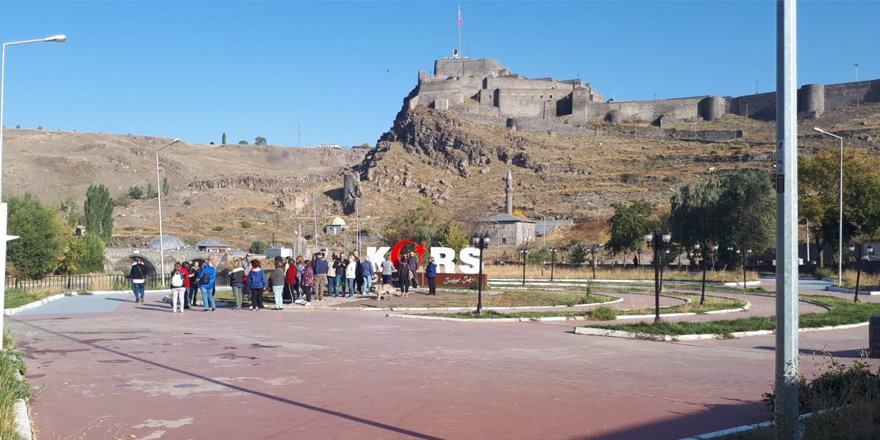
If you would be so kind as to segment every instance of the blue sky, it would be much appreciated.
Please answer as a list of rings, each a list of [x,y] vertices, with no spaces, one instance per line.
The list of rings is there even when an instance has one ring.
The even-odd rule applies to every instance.
[[[418,70],[431,71],[436,58],[450,54],[456,45],[457,1],[325,2],[104,1],[22,2],[0,1],[0,41],[7,42],[65,33],[69,42],[8,47],[5,126],[177,137],[193,143],[219,142],[224,131],[231,143],[264,135],[271,144],[296,145],[300,131],[303,144],[336,143],[344,145],[373,144],[391,125],[404,97],[416,84]],[[709,94],[737,96],[775,88],[775,1],[634,1],[620,0],[545,2],[509,1],[462,1],[462,51],[473,58],[496,58],[515,72],[531,77],[579,78],[607,97],[622,100],[679,97]],[[879,78],[880,1],[802,1],[798,3],[799,84],[854,81],[857,62],[860,79]]]

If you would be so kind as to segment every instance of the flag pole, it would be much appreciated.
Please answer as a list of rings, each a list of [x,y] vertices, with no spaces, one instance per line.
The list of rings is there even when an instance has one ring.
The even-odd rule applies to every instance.
[[[461,48],[461,34],[462,20],[460,2],[458,5],[458,39],[457,52],[460,59],[462,57]]]

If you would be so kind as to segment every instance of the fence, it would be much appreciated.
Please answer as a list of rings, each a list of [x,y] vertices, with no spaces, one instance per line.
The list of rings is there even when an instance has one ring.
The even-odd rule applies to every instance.
[[[131,280],[125,275],[112,275],[98,274],[96,275],[52,275],[32,277],[6,277],[6,288],[12,290],[51,292],[71,292],[112,291],[110,290],[126,291],[131,289]],[[170,289],[170,276],[166,276],[166,285],[162,285],[161,277],[157,274],[150,274],[146,280],[146,289]],[[223,272],[217,274],[216,284],[220,286],[228,284],[228,275]]]

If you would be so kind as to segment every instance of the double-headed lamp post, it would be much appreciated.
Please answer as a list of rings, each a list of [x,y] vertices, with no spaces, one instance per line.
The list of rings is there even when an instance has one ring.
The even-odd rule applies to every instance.
[[[661,247],[670,243],[672,236],[670,232],[665,232],[661,234],[655,234],[650,230],[645,233],[644,238],[647,244],[653,248],[653,262],[655,273],[655,323],[660,322],[660,293],[662,281],[660,273],[660,263]]]
[[[859,303],[860,276],[862,267],[863,255],[862,251],[863,247],[863,243],[859,243],[858,246],[857,269],[857,277],[854,296],[854,302]],[[867,248],[867,255],[864,256],[864,259],[869,259],[871,255],[874,255],[874,247],[869,245]],[[855,247],[850,245],[849,250],[851,252],[855,252]]]
[[[843,219],[843,176],[844,150],[843,139],[842,137],[828,132],[817,127],[814,127],[814,130],[831,137],[835,138],[839,140],[839,219],[838,230],[839,228],[838,257],[838,287],[842,287],[842,261],[843,239],[843,231],[842,227]]]
[[[529,252],[528,248],[524,248],[519,250],[519,252],[522,256],[523,265],[522,286],[525,286],[526,268],[527,260],[527,256]]]
[[[478,248],[480,252],[479,257],[478,280],[477,279],[478,291],[478,297],[476,313],[481,315],[482,303],[483,270],[483,257],[484,251],[489,245],[490,239],[488,234],[475,234],[472,238],[472,244]]]
[[[158,199],[159,230],[160,248],[160,265],[162,286],[165,287],[165,279],[164,250],[164,236],[163,231],[162,208],[161,198],[162,192],[162,187],[160,181],[159,152],[181,141],[175,137],[171,142],[156,150],[155,154],[156,162],[157,191]]]
[[[4,111],[5,85],[5,55],[7,46],[19,45],[33,43],[52,42],[61,43],[67,40],[66,35],[56,35],[43,38],[3,43],[0,53],[0,305],[4,304],[5,298],[5,284],[7,241],[17,238],[8,236],[7,226],[8,214],[8,207],[6,203],[2,201],[2,166]],[[0,313],[0,334],[3,330],[3,313]]]

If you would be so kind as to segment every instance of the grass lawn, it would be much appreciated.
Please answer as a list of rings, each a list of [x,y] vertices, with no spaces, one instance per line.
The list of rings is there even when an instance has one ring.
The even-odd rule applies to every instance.
[[[38,291],[30,292],[22,290],[8,289],[5,294],[4,301],[4,308],[8,309],[17,307],[42,299],[54,295],[55,293],[44,291]]]
[[[615,300],[616,298],[608,295],[588,294],[583,291],[560,291],[524,290],[488,294],[484,293],[482,301],[484,307],[552,306],[560,305],[571,306],[578,304],[599,303]],[[477,296],[475,292],[467,293],[449,293],[445,292],[435,297],[418,294],[411,294],[409,298],[394,297],[390,300],[379,302],[371,299],[340,304],[340,307],[378,306],[385,307],[475,307],[477,302]]]
[[[4,335],[3,342],[4,351],[0,355],[0,439],[8,439],[13,440],[21,438],[15,430],[14,404],[18,398],[27,399],[30,395],[30,387],[24,382],[16,380],[15,371],[23,372],[24,368],[21,353],[14,349],[11,337]]]
[[[735,332],[763,330],[775,330],[775,317],[755,317],[733,320],[723,320],[697,323],[681,322],[670,322],[604,325],[591,325],[590,327],[640,333],[674,335],[697,334],[714,334],[729,335]],[[880,315],[880,303],[854,303],[848,300],[825,296],[811,296],[810,300],[829,308],[827,313],[807,313],[799,316],[799,328],[811,328],[867,322],[871,316]]]

